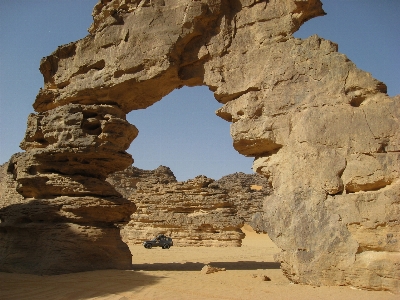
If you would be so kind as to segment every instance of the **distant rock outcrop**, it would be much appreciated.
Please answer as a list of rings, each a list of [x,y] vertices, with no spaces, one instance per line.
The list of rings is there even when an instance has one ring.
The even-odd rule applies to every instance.
[[[137,185],[140,181],[141,185],[148,184],[151,188],[151,185],[156,184],[161,184],[176,183],[177,181],[175,176],[169,167],[161,166],[154,170],[144,170],[131,166],[121,171],[118,171],[109,175],[106,180],[108,182],[122,195],[126,198],[130,198],[132,194],[136,192],[137,188]]]
[[[153,171],[142,170],[131,166],[125,170],[110,175],[107,180],[122,194],[136,204],[137,210],[131,217],[131,221],[121,229],[121,234],[124,242],[128,244],[138,244],[161,233],[171,236],[174,240],[174,245],[185,246],[240,246],[244,235],[240,229],[245,222],[250,222],[253,214],[262,212],[262,204],[265,197],[270,191],[268,180],[257,174],[251,174],[237,173],[226,176],[216,181],[203,175],[184,182],[177,182],[172,172],[169,168],[161,166]]]

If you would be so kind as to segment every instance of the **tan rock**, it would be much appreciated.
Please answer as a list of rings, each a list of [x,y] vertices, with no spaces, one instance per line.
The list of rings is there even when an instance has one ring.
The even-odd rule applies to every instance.
[[[214,267],[210,265],[206,265],[201,269],[201,273],[204,274],[210,274],[222,271],[227,271],[225,270],[227,269],[223,268]]]
[[[160,234],[165,234],[173,238],[175,246],[240,246],[244,235],[241,229],[244,223],[251,222],[253,214],[262,212],[262,203],[264,198],[270,191],[268,181],[263,177],[257,174],[251,174],[237,173],[225,176],[216,181],[203,175],[184,182],[177,182],[172,172],[169,168],[161,166],[153,171],[142,170],[134,167],[130,167],[123,171],[112,174],[107,179],[119,192],[136,204],[138,210],[131,215],[131,221],[121,229],[122,240],[129,245],[140,244],[144,241],[151,239]],[[264,191],[255,191],[251,189],[251,185],[256,183]]]
[[[54,196],[50,198],[25,198],[17,192],[18,183],[13,177],[13,164],[7,163],[0,167],[0,267],[3,272],[9,272],[43,274],[57,274],[110,268],[125,269],[130,268],[131,262],[131,255],[127,245],[121,241],[119,227],[114,225],[128,222],[129,215],[135,210],[135,206],[132,202],[117,196],[109,196],[102,197],[85,195],[84,191],[65,180],[69,177],[58,176],[61,181],[57,184],[52,183],[48,185],[50,190],[46,193],[55,192],[57,185],[67,196]],[[72,197],[73,193],[81,196]],[[98,185],[95,189],[100,192]],[[95,180],[94,185],[99,184]]]
[[[271,278],[269,276],[262,274],[253,274],[252,277],[255,278],[256,278],[262,281],[271,281]]]

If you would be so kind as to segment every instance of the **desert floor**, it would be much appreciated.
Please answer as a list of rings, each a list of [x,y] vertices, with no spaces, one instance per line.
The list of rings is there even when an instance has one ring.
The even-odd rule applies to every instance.
[[[139,245],[131,247],[133,255],[133,270],[111,270],[87,272],[52,276],[40,276],[21,274],[0,273],[0,299],[4,300],[15,299],[42,299],[46,300],[61,299],[75,300],[80,299],[188,299],[363,299],[399,299],[398,296],[385,292],[363,291],[346,287],[314,287],[291,284],[283,275],[278,264],[273,261],[273,254],[279,251],[267,236],[254,233],[250,228],[245,226],[243,230],[246,234],[242,247],[217,248],[205,247],[173,247],[167,250],[155,248],[148,250]],[[205,274],[200,271],[205,264],[227,269],[216,273]],[[270,281],[261,280],[265,275],[269,277]]]

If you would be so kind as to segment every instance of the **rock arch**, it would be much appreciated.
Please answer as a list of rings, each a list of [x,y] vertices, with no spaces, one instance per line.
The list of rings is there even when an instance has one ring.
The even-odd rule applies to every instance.
[[[244,155],[255,157],[254,170],[270,178],[275,192],[265,200],[264,212],[253,219],[282,250],[278,257],[287,276],[294,282],[317,285],[350,285],[370,289],[398,290],[399,265],[399,140],[400,98],[386,96],[386,86],[358,68],[342,54],[338,53],[336,44],[315,36],[302,40],[291,36],[306,20],[324,14],[320,0],[232,0],[102,0],[93,8],[94,21],[86,38],[60,47],[41,61],[40,67],[45,83],[34,103],[35,114],[29,115],[27,132],[21,146],[26,152],[13,156],[9,169],[18,184],[17,189],[24,199],[2,211],[1,233],[10,240],[28,228],[46,234],[78,235],[83,242],[71,244],[55,243],[55,264],[60,266],[66,263],[65,253],[80,252],[83,264],[74,268],[64,268],[64,272],[110,267],[123,268],[130,266],[130,255],[127,248],[117,242],[119,237],[115,223],[125,222],[135,208],[104,182],[106,175],[131,165],[132,159],[125,151],[137,134],[137,129],[124,120],[127,112],[148,107],[176,88],[183,86],[207,85],[223,106],[216,114],[232,123],[231,130],[235,149]],[[2,264],[1,270],[52,273],[51,268],[40,268],[31,261],[14,269],[9,260]],[[24,206],[18,219],[7,218],[7,214],[18,205]],[[98,258],[86,263],[85,258],[93,254]],[[12,247],[8,246],[1,256],[6,257]],[[42,254],[36,252],[36,262],[40,262]],[[112,251],[117,259],[109,259]]]

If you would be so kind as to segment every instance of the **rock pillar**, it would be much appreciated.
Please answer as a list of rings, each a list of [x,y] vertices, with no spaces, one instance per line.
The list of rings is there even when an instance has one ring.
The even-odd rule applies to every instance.
[[[124,152],[137,134],[137,129],[125,120],[125,115],[118,107],[111,105],[86,105],[68,104],[29,116],[27,133],[21,145],[26,152],[14,155],[8,164],[8,173],[16,182],[16,190],[23,196],[0,210],[1,221],[0,226],[1,243],[0,266],[1,271],[42,274],[54,274],[110,268],[131,269],[131,255],[127,245],[122,242],[118,225],[129,221],[129,217],[135,210],[135,205],[121,196],[112,186],[105,181],[108,174],[125,167],[132,162],[131,156]]]

